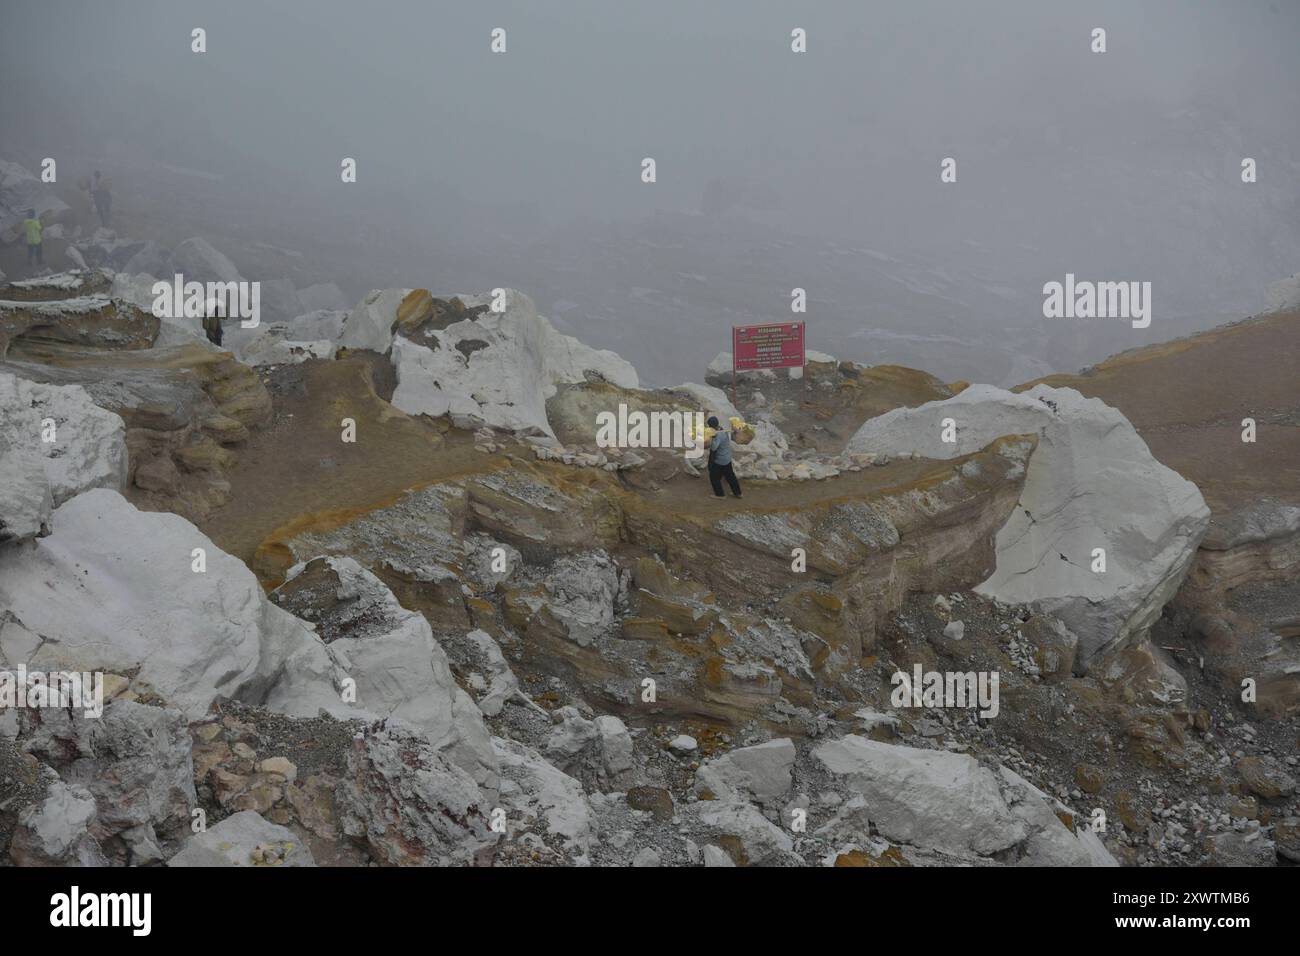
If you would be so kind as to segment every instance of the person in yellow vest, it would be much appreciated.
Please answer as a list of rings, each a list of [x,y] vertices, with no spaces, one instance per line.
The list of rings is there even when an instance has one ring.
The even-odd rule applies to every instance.
[[[34,209],[29,209],[23,224],[27,248],[27,265],[31,265],[33,260],[43,267],[43,227]]]

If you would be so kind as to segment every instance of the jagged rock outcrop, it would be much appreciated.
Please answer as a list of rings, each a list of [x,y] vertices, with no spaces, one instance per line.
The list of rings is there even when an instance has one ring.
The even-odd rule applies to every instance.
[[[62,783],[77,792],[83,790],[93,798],[95,811],[89,828],[103,855],[122,864],[141,865],[162,861],[168,849],[190,833],[190,811],[196,802],[189,735],[184,715],[174,709],[145,705],[126,699],[114,699],[105,705],[102,715],[88,715],[76,709],[29,709],[22,714],[18,738],[24,749],[57,770]]]
[[[113,413],[125,422],[128,454],[126,493],[137,503],[194,517],[202,517],[226,501],[230,487],[225,477],[237,458],[231,448],[247,440],[251,430],[264,426],[271,414],[271,398],[255,373],[226,353],[195,343],[130,352],[87,351],[79,347],[54,350],[34,348],[24,350],[24,361],[12,361],[0,367],[30,380],[84,389],[104,415]]]
[[[1017,507],[997,536],[997,568],[980,586],[980,592],[1010,603],[1036,603],[1062,619],[1079,638],[1076,669],[1086,670],[1091,660],[1104,649],[1121,647],[1142,636],[1179,587],[1208,525],[1209,511],[1195,486],[1155,460],[1142,440],[1118,411],[1072,390],[1039,386],[1019,395],[990,386],[971,386],[952,398],[911,409],[898,409],[864,423],[849,443],[849,450],[891,455],[916,454],[942,459],[970,453],[999,435],[1038,434],[1039,445],[1028,463],[1024,489]],[[1097,548],[1105,551],[1105,572],[1093,571]],[[944,441],[946,419],[953,420],[952,441]]]
[[[91,830],[96,811],[95,798],[85,787],[64,785],[55,775],[42,802],[23,810],[12,838],[9,857],[17,866],[41,866],[97,867],[106,865],[107,861]]]
[[[64,386],[39,384],[0,370],[0,407],[6,410],[0,418],[0,442],[13,450],[13,459],[1,467],[14,472],[15,485],[4,493],[19,495],[29,503],[22,508],[28,528],[33,520],[49,522],[42,512],[44,496],[40,494],[31,459],[39,458],[52,504],[57,506],[89,488],[121,488],[127,479],[127,450],[124,425],[120,417],[96,405],[84,389],[75,385]]]
[[[337,796],[341,829],[346,835],[365,843],[374,859],[382,865],[471,865],[496,842],[490,828],[491,798],[482,792],[471,776],[430,745],[419,731],[396,720],[368,726],[354,742],[345,777]]]
[[[530,298],[512,290],[506,290],[506,308],[498,313],[482,307],[491,303],[491,296],[461,298],[468,310],[480,309],[474,316],[428,332],[422,345],[399,334],[393,342],[393,361],[399,378],[392,404],[410,414],[447,415],[460,427],[492,426],[525,434],[555,438],[546,416],[545,400],[555,394],[557,384],[582,382],[590,372],[626,389],[639,385],[634,367],[612,352],[596,350],[556,331],[547,320],[538,315]]]
[[[305,648],[301,666],[296,656],[287,662],[284,674],[267,696],[267,706],[287,714],[312,715],[322,708],[342,716],[332,684],[342,674],[353,681],[355,710],[385,718],[397,718],[422,731],[434,748],[472,776],[476,783],[496,787],[496,756],[478,709],[469,695],[455,684],[445,653],[434,640],[429,623],[423,616],[403,608],[388,588],[351,558],[319,558],[290,570],[287,581],[271,595],[276,604],[313,623],[332,660],[324,669],[314,648]]]
[[[0,430],[0,544],[25,540],[48,533],[53,504],[49,480],[45,472],[44,458],[34,450],[14,441],[12,437]]]

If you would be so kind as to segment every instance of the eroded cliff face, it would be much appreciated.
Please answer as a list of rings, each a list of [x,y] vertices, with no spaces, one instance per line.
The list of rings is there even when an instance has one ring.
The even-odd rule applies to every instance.
[[[122,417],[129,456],[122,490],[131,500],[149,509],[172,511],[197,520],[225,502],[230,488],[225,477],[250,433],[270,421],[271,399],[256,372],[235,360],[233,356],[197,339],[166,346],[160,345],[160,319],[112,295],[113,279],[102,272],[68,273],[9,287],[14,298],[0,303],[0,371],[34,382],[83,388],[96,406]]]
[[[520,460],[486,463],[482,474],[436,483],[366,507],[300,516],[261,542],[253,566],[271,582],[290,566],[321,554],[355,557],[441,629],[481,628],[522,653],[516,666],[525,673],[562,678],[620,716],[635,712],[707,718],[732,723],[786,719],[771,707],[812,705],[817,682],[834,685],[873,649],[879,624],[913,591],[971,588],[993,565],[993,540],[1019,495],[1034,440],[1010,437],[955,462],[902,461],[854,473],[838,482],[807,484],[800,495],[754,486],[742,502],[717,505],[699,479],[680,478],[676,486],[645,494],[628,488],[616,474]],[[641,682],[660,672],[654,707],[641,707]]]

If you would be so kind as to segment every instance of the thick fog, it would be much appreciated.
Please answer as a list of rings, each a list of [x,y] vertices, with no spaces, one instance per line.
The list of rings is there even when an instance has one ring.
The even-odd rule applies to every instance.
[[[1268,285],[1300,270],[1300,11],[1296,2],[862,2],[524,0],[520,2],[132,0],[117,3],[7,0],[0,16],[0,155],[36,170],[44,156],[59,158],[61,184],[100,168],[113,179],[119,231],[169,242],[200,234],[231,256],[249,278],[337,282],[352,299],[377,286],[428,286],[436,295],[512,286],[529,293],[560,329],[625,355],[652,384],[697,380],[737,323],[790,318],[790,289],[807,289],[808,347],[868,364],[898,361],[944,376],[1009,384],[1252,314],[1269,306]],[[1119,319],[1045,319],[1042,286],[1069,273],[1088,280],[1152,282],[1152,325],[1140,330]],[[357,159],[357,183],[341,182],[342,158]],[[792,29],[807,30],[807,53],[791,52]],[[193,28],[207,30],[207,53],[191,52]],[[956,159],[956,182],[940,182],[943,158]],[[491,52],[491,30],[506,30],[506,53]],[[641,182],[643,158],[656,160],[657,182]],[[1244,157],[1257,161],[1258,181],[1242,183]],[[1092,29],[1106,29],[1106,53],[1093,53]]]

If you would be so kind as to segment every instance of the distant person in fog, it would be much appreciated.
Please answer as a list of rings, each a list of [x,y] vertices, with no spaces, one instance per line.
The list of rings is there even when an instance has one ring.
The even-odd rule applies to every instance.
[[[106,178],[102,178],[100,170],[95,170],[90,188],[92,198],[102,226],[109,227],[111,218],[111,182]]]
[[[43,226],[34,209],[27,209],[27,217],[23,222],[27,251],[27,265],[30,266],[34,261],[43,267]]]

